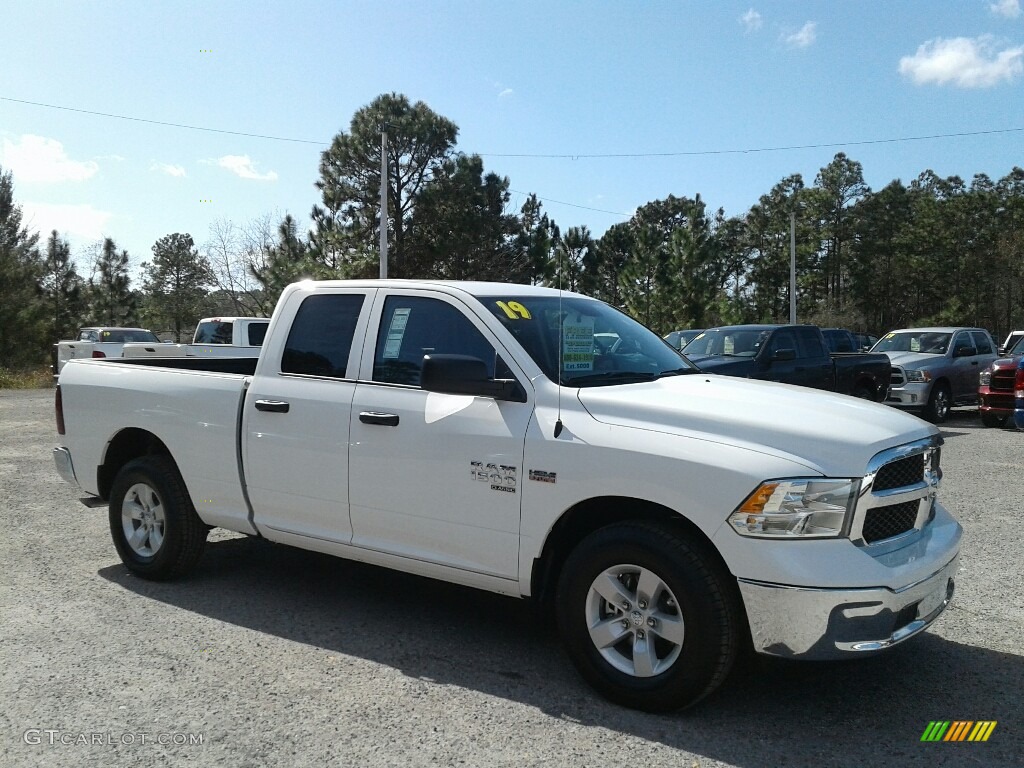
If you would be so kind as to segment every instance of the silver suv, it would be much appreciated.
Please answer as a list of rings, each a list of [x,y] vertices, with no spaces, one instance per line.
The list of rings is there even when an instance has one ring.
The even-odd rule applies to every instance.
[[[885,352],[889,357],[892,365],[889,397],[886,402],[900,408],[917,411],[928,420],[938,423],[945,421],[952,406],[977,403],[978,375],[997,358],[996,348],[989,333],[983,329],[959,327],[934,327],[896,330],[885,334],[872,348],[872,352]]]

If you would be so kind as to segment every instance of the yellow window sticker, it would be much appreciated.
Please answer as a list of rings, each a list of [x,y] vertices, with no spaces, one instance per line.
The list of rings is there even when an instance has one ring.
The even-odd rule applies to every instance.
[[[510,320],[524,319],[528,320],[532,319],[531,312],[523,305],[516,301],[497,301],[496,304]]]

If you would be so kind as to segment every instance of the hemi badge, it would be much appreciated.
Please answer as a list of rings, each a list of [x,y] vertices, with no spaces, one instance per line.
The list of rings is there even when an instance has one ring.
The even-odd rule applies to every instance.
[[[557,474],[554,472],[550,472],[531,469],[529,471],[529,480],[534,481],[553,484],[556,483]]]

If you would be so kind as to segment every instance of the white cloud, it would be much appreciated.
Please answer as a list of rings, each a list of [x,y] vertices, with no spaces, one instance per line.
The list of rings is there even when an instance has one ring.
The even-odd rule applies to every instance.
[[[963,88],[980,88],[991,87],[1004,80],[1011,81],[1024,71],[1024,45],[997,51],[992,36],[984,35],[977,38],[937,38],[920,45],[915,55],[902,57],[899,64],[899,72],[919,85],[932,84],[944,85],[951,84]]]
[[[54,228],[61,234],[88,240],[96,240],[103,237],[107,224],[114,214],[96,209],[90,204],[50,204],[25,201],[19,203],[23,212],[23,225],[34,231],[39,232],[44,239]]]
[[[264,174],[258,173],[253,166],[253,162],[248,155],[237,156],[235,155],[228,155],[220,158],[214,162],[219,166],[228,170],[245,179],[272,181],[277,180],[278,175],[275,171],[270,171]]]
[[[1019,17],[1022,11],[1020,3],[1020,0],[999,0],[989,5],[991,13],[1012,19]]]
[[[790,34],[783,34],[780,39],[787,45],[794,48],[806,48],[812,45],[816,40],[816,22],[807,21],[801,29],[794,33]]]
[[[62,143],[53,139],[29,134],[24,134],[16,144],[7,139],[3,140],[2,164],[4,168],[11,171],[16,181],[27,183],[56,183],[70,181],[82,181],[95,175],[99,168],[96,162],[90,161],[81,162],[70,159],[66,154]]]
[[[186,176],[186,171],[182,166],[156,162],[154,161],[150,167],[150,171],[158,171],[170,176],[182,178]]]
[[[754,32],[760,29],[763,24],[763,20],[761,14],[751,7],[750,9],[739,18],[739,22],[744,26],[746,33]]]
[[[510,88],[504,88],[498,95],[499,98],[503,98],[511,96],[514,94],[514,90]]]

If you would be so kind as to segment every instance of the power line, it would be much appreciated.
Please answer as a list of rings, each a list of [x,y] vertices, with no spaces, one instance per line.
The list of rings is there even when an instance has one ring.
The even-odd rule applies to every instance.
[[[616,153],[491,153],[481,152],[473,153],[484,157],[552,159],[624,159],[707,156],[735,154],[746,154],[887,144],[906,142],[995,135],[1024,132],[1024,127],[1008,128],[864,140],[796,145],[745,148],[660,152]],[[235,131],[120,115],[0,96],[0,100],[53,109],[104,117],[186,129],[255,138],[325,146],[329,145],[331,141],[319,141]]]
[[[552,199],[536,195],[541,202],[554,203],[580,209],[610,214],[618,216],[630,217],[632,214],[585,206]],[[527,196],[537,193],[528,193],[509,188],[510,192]]]
[[[616,159],[723,155],[732,154],[745,154],[814,149],[885,144],[914,141],[967,137],[1024,132],[1024,127],[952,133],[867,140],[738,149],[702,150],[666,152],[588,154],[580,153],[546,154],[516,153],[476,153],[483,157],[561,159]]]
[[[200,131],[239,136],[297,143],[312,144],[323,146],[329,145],[331,142],[325,142],[266,135],[227,130],[169,122],[101,112],[36,102],[0,96],[0,100],[59,110],[130,121]]]

